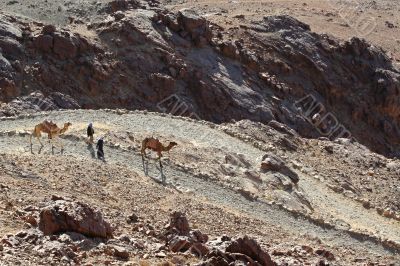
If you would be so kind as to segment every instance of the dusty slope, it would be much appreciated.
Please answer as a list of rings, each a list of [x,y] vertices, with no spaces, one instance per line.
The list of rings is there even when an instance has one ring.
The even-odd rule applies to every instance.
[[[250,20],[256,20],[265,16],[280,15],[290,15],[310,25],[313,31],[320,33],[328,33],[343,39],[348,39],[354,36],[364,38],[376,45],[382,47],[391,54],[398,64],[400,64],[400,31],[399,0],[355,1],[347,1],[331,0],[327,1],[307,0],[302,1],[290,0],[283,1],[277,0],[270,0],[250,1],[246,0],[238,1],[209,1],[205,0],[193,1],[186,1],[164,0],[163,2],[170,8],[178,10],[182,8],[193,7],[214,22],[231,27],[243,24],[247,24]]]
[[[179,146],[172,151],[164,172],[167,178],[167,187],[175,188],[197,201],[210,203],[220,207],[225,211],[263,223],[263,227],[273,229],[274,241],[294,243],[299,235],[319,239],[324,244],[336,250],[335,255],[340,258],[336,263],[349,265],[361,256],[367,261],[374,261],[376,254],[384,255],[385,260],[397,255],[389,251],[391,249],[397,253],[400,237],[398,228],[400,222],[380,216],[374,207],[383,208],[382,203],[394,210],[398,214],[397,201],[385,201],[386,196],[398,195],[398,188],[379,191],[380,184],[370,184],[373,193],[364,192],[361,185],[355,182],[349,185],[357,191],[342,193],[329,188],[334,176],[326,173],[323,167],[338,159],[327,154],[318,155],[327,143],[318,143],[279,133],[270,127],[260,131],[269,135],[268,140],[258,138],[260,128],[249,123],[238,127],[246,126],[247,132],[228,125],[220,127],[214,125],[154,114],[134,113],[121,115],[116,112],[96,111],[68,111],[30,118],[2,120],[0,128],[3,133],[0,141],[3,152],[20,156],[15,159],[26,158],[28,165],[17,168],[6,166],[11,176],[18,178],[15,174],[23,171],[25,176],[36,176],[35,180],[41,181],[40,166],[33,162],[34,155],[30,155],[30,150],[27,137],[23,132],[45,118],[57,121],[71,121],[74,125],[63,141],[66,146],[65,153],[56,160],[62,167],[62,158],[74,161],[88,160],[92,165],[91,153],[84,141],[85,121],[93,121],[100,134],[107,134],[106,163],[100,168],[110,172],[114,186],[126,185],[126,179],[119,179],[112,169],[117,165],[128,171],[139,173],[143,171],[142,161],[138,153],[139,144],[142,136],[151,135],[160,136],[165,139],[178,141]],[[285,181],[286,176],[271,172],[259,172],[260,156],[264,154],[264,149],[274,153],[291,162],[292,170],[298,173],[300,180],[296,187],[285,182],[276,185],[276,176]],[[398,182],[398,161],[392,161],[379,157],[380,162],[386,166],[394,164],[394,172],[377,166],[373,179],[387,178],[389,185]],[[340,150],[346,151],[351,158],[357,155],[359,148],[353,144],[347,145],[334,144],[334,151],[340,159]],[[149,162],[150,176],[156,180],[160,180],[160,173],[153,162]],[[358,167],[350,162],[348,169],[340,169],[342,173],[356,179],[361,178],[351,173]],[[289,150],[280,144],[283,138],[298,145],[297,151]],[[249,223],[241,221],[239,231],[243,233],[253,232]],[[377,206],[367,209],[357,199],[368,199]],[[213,224],[206,207],[203,219]],[[50,153],[48,144],[41,152],[40,158]],[[64,163],[65,172],[73,174],[75,167],[67,167]],[[132,193],[118,192],[110,188],[118,201],[119,195]],[[240,158],[245,163],[235,164],[230,158]],[[371,159],[377,156],[364,151],[366,156]],[[152,181],[145,177],[141,177],[145,185]],[[206,227],[215,234],[221,229]],[[86,182],[93,182],[91,177],[84,174]],[[62,183],[52,191],[60,190],[66,184]],[[64,194],[78,196],[73,190]],[[304,152],[304,148],[315,155],[311,156]],[[231,228],[226,221],[220,226]],[[318,161],[318,166],[310,159],[315,157]],[[175,195],[173,190],[168,189],[167,194]],[[7,222],[9,230],[17,230]],[[260,237],[267,243],[271,238]],[[37,152],[39,147],[35,145],[32,151]],[[162,186],[156,185],[156,190],[162,190]],[[122,223],[116,217],[114,223]],[[9,156],[5,156],[6,165]],[[19,193],[8,193],[17,196]],[[148,197],[139,193],[140,197]]]

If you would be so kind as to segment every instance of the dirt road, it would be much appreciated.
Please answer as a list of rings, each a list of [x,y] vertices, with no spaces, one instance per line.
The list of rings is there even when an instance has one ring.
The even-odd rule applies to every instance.
[[[170,161],[164,161],[164,173],[168,185],[185,193],[189,193],[231,210],[268,223],[292,234],[317,236],[322,242],[331,246],[338,246],[352,248],[375,255],[381,254],[398,256],[398,248],[388,248],[387,244],[381,244],[378,238],[390,240],[399,244],[400,240],[399,222],[384,218],[373,211],[368,211],[341,195],[335,194],[322,183],[302,174],[299,185],[308,200],[315,206],[347,225],[338,224],[334,229],[309,220],[308,217],[297,216],[277,206],[268,204],[261,199],[256,201],[248,200],[239,193],[216,182],[203,178],[199,175],[175,165],[172,157]],[[55,156],[66,156],[89,160],[96,160],[93,147],[84,142],[85,127],[88,121],[94,122],[102,134],[128,132],[133,135],[140,134],[146,134],[165,137],[180,142],[191,142],[200,148],[209,147],[217,147],[222,152],[243,153],[254,165],[264,152],[251,145],[224,133],[216,125],[150,113],[131,112],[127,114],[120,115],[115,112],[79,110],[75,111],[55,112],[51,114],[25,118],[4,120],[0,122],[0,146],[3,153],[22,154],[31,154],[27,131],[45,118],[61,123],[69,121],[73,124],[72,129],[61,140],[65,146],[65,152],[61,155],[57,150]],[[139,173],[143,173],[143,163],[139,152],[131,147],[110,141],[106,144],[106,164],[121,165]],[[149,177],[158,182],[161,181],[160,169],[155,161],[148,161]],[[51,154],[50,148],[48,144],[42,149],[41,154]],[[38,153],[39,145],[35,144],[32,149],[34,153]],[[353,232],[363,232],[363,234]]]

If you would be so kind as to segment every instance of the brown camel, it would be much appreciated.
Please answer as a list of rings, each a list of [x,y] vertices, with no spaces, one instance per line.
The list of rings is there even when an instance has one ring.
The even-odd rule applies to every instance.
[[[49,143],[53,139],[65,133],[69,128],[72,124],[68,122],[69,123],[65,123],[63,128],[59,128],[57,125],[50,121],[45,121],[35,126],[33,132],[30,137],[30,143],[32,148],[33,143],[32,142],[32,137],[36,137],[43,148],[43,145],[40,139],[42,133],[48,134]],[[61,143],[61,150],[63,150],[63,147]],[[52,149],[54,149],[54,147],[52,144]]]
[[[164,177],[162,171],[163,166],[161,161],[162,153],[163,152],[169,152],[173,147],[179,145],[175,142],[171,142],[167,145],[169,146],[164,146],[158,139],[151,137],[149,138],[145,138],[142,143],[141,153],[143,162],[144,165],[144,159],[146,156],[146,149],[149,149],[153,151],[157,152],[158,158],[160,165],[162,178],[164,179]],[[146,169],[145,172],[147,172]]]

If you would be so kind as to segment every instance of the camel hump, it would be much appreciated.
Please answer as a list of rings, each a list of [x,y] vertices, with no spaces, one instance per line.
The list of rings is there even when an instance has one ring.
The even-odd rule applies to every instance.
[[[144,140],[144,142],[158,142],[160,141],[156,138],[152,137],[146,137]]]
[[[52,126],[55,126],[56,125],[53,121],[49,120],[45,120],[44,123],[45,124]]]
[[[57,126],[54,122],[46,120],[41,124],[47,129],[45,130],[53,130],[53,129],[57,128]]]

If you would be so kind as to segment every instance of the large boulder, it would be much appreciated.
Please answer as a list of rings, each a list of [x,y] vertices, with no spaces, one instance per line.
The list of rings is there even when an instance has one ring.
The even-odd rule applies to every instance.
[[[170,221],[168,226],[167,229],[169,234],[176,234],[182,236],[188,236],[190,232],[190,227],[187,219],[185,214],[181,212],[173,212],[170,217]]]
[[[173,252],[185,252],[188,250],[197,256],[202,257],[208,254],[209,250],[205,244],[208,240],[208,236],[202,233],[198,230],[191,230],[187,219],[185,214],[181,212],[173,212],[170,217],[169,223],[166,227],[166,234],[165,232],[168,248]]]
[[[76,232],[91,237],[109,238],[112,237],[112,229],[109,223],[105,221],[101,212],[92,208],[86,204],[58,197],[53,197],[51,203],[40,211],[39,220],[39,228],[44,234],[48,235],[66,232]]]
[[[192,32],[196,30],[205,26],[206,22],[205,18],[202,17],[197,14],[194,10],[188,9],[183,9],[179,11],[178,16],[178,20],[185,30],[189,32]]]
[[[268,253],[263,250],[260,246],[255,240],[248,237],[249,236],[245,236],[236,239],[229,244],[226,249],[226,252],[243,254],[251,258],[259,263],[264,266],[273,266],[275,265],[272,260]]]
[[[285,166],[285,162],[280,158],[279,157],[272,154],[267,154],[263,156],[261,160],[261,169],[265,171],[270,171],[268,170],[275,171],[279,171]]]
[[[22,50],[22,45],[16,40],[10,37],[1,37],[0,35],[0,50],[2,50],[3,54],[7,56],[7,58],[17,58],[22,54],[23,48]]]
[[[263,266],[274,266],[276,265],[272,260],[268,253],[262,249],[260,245],[253,239],[252,239],[247,236],[240,237],[232,241],[229,237],[224,236],[216,240],[210,242],[209,245],[213,250],[209,251],[206,257],[206,261],[196,265],[199,266],[240,265]]]
[[[197,44],[202,44],[206,41],[210,41],[212,37],[212,33],[209,27],[208,23],[206,19],[198,15],[194,10],[188,9],[183,9],[178,12],[177,19],[178,23],[184,31],[189,33],[193,41]]]
[[[263,172],[273,171],[274,172],[278,172],[284,175],[289,177],[292,181],[293,183],[297,183],[299,182],[299,178],[298,174],[289,167],[286,164],[282,159],[277,156],[269,153],[264,155],[261,159],[261,167],[260,167]]]

